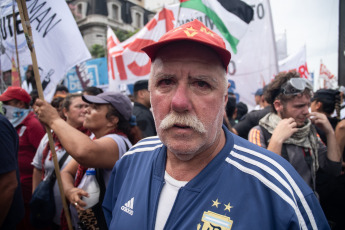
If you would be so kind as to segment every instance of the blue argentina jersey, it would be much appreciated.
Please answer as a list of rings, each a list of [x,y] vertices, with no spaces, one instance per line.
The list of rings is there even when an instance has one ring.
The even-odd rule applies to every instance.
[[[330,229],[317,199],[312,191],[289,163],[279,156],[255,145],[231,133],[223,127],[227,140],[223,149],[199,174],[180,189],[164,229],[195,229],[199,230],[216,229],[228,230],[247,229]],[[154,229],[159,198],[164,182],[166,155],[166,148],[157,137],[150,137],[141,141],[131,148],[116,164],[112,172],[103,205],[104,210],[109,229]]]

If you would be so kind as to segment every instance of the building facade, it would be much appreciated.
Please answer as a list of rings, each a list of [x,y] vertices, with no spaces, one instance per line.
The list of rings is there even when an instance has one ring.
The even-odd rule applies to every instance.
[[[95,44],[102,45],[105,49],[106,45],[107,31],[107,26],[109,26],[113,29],[118,29],[126,31],[134,31],[143,27],[155,14],[155,12],[145,9],[145,0],[74,0],[67,1],[74,15],[78,26],[86,44],[89,49]]]

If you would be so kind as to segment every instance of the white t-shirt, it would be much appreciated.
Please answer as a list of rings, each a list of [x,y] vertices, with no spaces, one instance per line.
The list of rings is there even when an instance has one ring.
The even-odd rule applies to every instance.
[[[170,176],[166,171],[165,174],[164,178],[166,183],[164,185],[161,192],[159,201],[158,206],[157,215],[156,217],[155,230],[160,230],[164,229],[165,224],[169,216],[174,204],[177,195],[180,188],[184,186],[189,182],[187,181],[180,181],[176,180]]]

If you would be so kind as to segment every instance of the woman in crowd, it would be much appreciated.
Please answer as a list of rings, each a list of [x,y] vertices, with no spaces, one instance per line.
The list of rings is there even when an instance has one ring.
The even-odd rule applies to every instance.
[[[65,149],[73,158],[66,167],[61,174],[63,182],[65,194],[71,205],[72,218],[74,227],[78,227],[87,228],[96,224],[98,228],[103,229],[107,227],[104,218],[101,205],[111,171],[117,160],[135,143],[140,140],[141,136],[140,131],[133,121],[132,110],[132,106],[129,98],[119,93],[107,92],[96,96],[86,95],[82,97],[84,101],[90,103],[89,107],[85,116],[84,127],[90,130],[94,135],[93,141],[86,135],[70,126],[59,117],[49,104],[40,100],[36,102],[38,106],[36,110],[41,121],[47,124],[56,133]],[[93,195],[86,192],[87,183],[84,179],[93,174],[97,180],[98,187],[97,204],[91,207],[84,199]],[[74,208],[79,212],[76,213]]]
[[[33,192],[41,181],[46,178],[50,176],[54,171],[54,164],[49,146],[47,133],[42,139],[32,163],[34,167],[33,176]],[[88,107],[88,103],[84,102],[82,99],[82,94],[69,94],[64,100],[62,104],[62,111],[63,115],[66,119],[66,123],[70,125],[70,126],[83,132],[89,134],[87,130],[83,128],[83,123],[85,118],[86,108]],[[60,224],[60,217],[62,209],[62,203],[58,186],[57,180],[54,185],[54,192],[55,204],[56,210],[54,219],[52,229],[58,229]],[[56,149],[55,148],[58,161],[66,154],[65,160],[61,168],[62,170],[72,158],[68,154],[61,144],[61,143],[54,131],[53,133],[53,138],[55,143]]]

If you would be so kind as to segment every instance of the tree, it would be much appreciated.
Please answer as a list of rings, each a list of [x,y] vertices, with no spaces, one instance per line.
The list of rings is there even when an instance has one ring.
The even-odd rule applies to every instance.
[[[96,58],[105,57],[105,50],[103,46],[98,44],[93,44],[95,45],[92,45],[90,52],[93,58]]]
[[[115,29],[114,32],[119,40],[121,42],[122,42],[129,38],[135,34],[140,30],[138,29],[132,32],[131,31],[127,31],[118,29]]]

